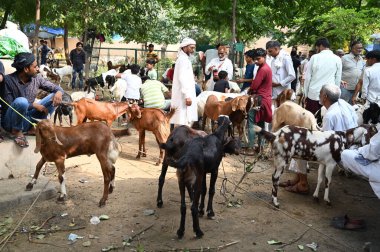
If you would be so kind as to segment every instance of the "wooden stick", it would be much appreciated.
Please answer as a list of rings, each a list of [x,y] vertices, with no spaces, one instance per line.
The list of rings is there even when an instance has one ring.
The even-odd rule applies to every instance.
[[[41,244],[49,245],[61,248],[65,248],[67,247],[51,243],[45,242],[41,242],[32,240],[31,234],[28,235],[28,240],[30,243]]]
[[[47,219],[39,226],[37,230],[42,228],[49,220],[57,216],[55,215],[52,216]]]
[[[131,235],[131,240],[132,240],[139,235],[144,232],[153,227],[154,223],[149,226],[138,232],[132,236]]]
[[[289,243],[285,243],[278,247],[279,248],[283,248],[296,242],[302,238],[307,232],[307,231],[311,229],[309,228],[305,230],[301,235],[296,238],[291,240]]]

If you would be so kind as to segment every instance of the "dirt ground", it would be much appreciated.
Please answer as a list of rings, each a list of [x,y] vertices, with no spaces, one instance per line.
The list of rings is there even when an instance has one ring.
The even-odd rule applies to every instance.
[[[100,209],[97,205],[102,193],[103,187],[101,169],[95,156],[84,156],[68,159],[66,163],[68,170],[66,175],[68,198],[65,204],[58,204],[55,198],[45,201],[37,201],[20,225],[16,233],[4,246],[3,251],[100,251],[119,247],[118,251],[216,251],[219,247],[225,251],[273,251],[282,245],[269,245],[268,241],[275,240],[290,244],[283,247],[283,251],[300,251],[297,245],[303,245],[305,251],[313,251],[305,245],[314,242],[318,244],[317,251],[361,251],[365,242],[372,242],[372,251],[380,251],[380,234],[377,228],[380,224],[380,202],[375,196],[367,182],[359,178],[350,178],[334,173],[330,197],[333,206],[324,205],[322,191],[320,193],[320,203],[315,203],[312,199],[312,192],[308,195],[298,195],[287,192],[281,188],[279,192],[280,210],[276,209],[270,204],[272,161],[260,161],[254,166],[253,171],[244,180],[233,198],[230,193],[243,173],[243,156],[230,156],[223,159],[217,183],[217,190],[214,201],[215,219],[211,220],[204,217],[200,219],[200,225],[205,237],[201,239],[194,239],[189,199],[186,220],[186,232],[183,239],[178,240],[176,236],[180,218],[180,197],[174,168],[169,168],[163,193],[164,205],[162,209],[156,208],[156,196],[160,167],[154,165],[158,156],[158,148],[152,134],[147,133],[148,156],[140,160],[136,160],[138,138],[136,132],[132,135],[118,139],[122,152],[116,164],[116,188],[109,198],[105,207]],[[338,230],[330,226],[331,219],[335,216],[345,216],[365,219],[368,227],[363,231]],[[13,217],[13,228],[22,218],[30,206],[20,206],[0,214],[0,224],[7,217]],[[47,169],[47,176],[51,179],[49,183],[59,185],[54,166]],[[33,226],[39,226],[44,230],[50,231],[44,236],[19,232],[33,230]],[[313,168],[309,174],[311,191],[315,190],[317,171]],[[96,225],[90,223],[91,217],[105,214],[110,217]],[[75,242],[67,240],[70,232],[83,237]],[[147,228],[146,231],[136,236],[123,248],[123,241]],[[228,205],[220,190],[223,183],[226,191],[225,195],[233,202]],[[292,174],[286,172],[280,180],[290,179]],[[146,210],[154,210],[154,215],[145,215]],[[253,157],[246,156],[246,161],[253,162]],[[222,246],[234,242],[238,242],[226,247]],[[58,227],[61,231],[51,232]],[[2,234],[0,241],[6,236]],[[225,177],[227,182],[222,183]]]

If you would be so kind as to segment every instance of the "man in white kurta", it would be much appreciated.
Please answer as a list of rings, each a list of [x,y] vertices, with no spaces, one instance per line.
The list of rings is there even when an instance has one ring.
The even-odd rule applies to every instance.
[[[369,144],[359,148],[356,150],[352,150],[348,149],[343,151],[341,156],[342,162],[344,168],[351,171],[356,174],[363,176],[369,180],[370,185],[378,198],[380,199],[380,136],[380,131],[370,139]]]
[[[232,62],[227,56],[227,50],[225,46],[220,46],[218,49],[218,57],[213,59],[207,64],[205,68],[205,73],[208,74],[206,75],[211,74],[211,78],[210,79],[206,85],[206,90],[209,91],[213,91],[214,89],[215,80],[213,78],[213,74],[214,70],[216,75],[221,71],[226,71],[228,75],[228,80],[232,80],[233,76],[233,66]]]
[[[375,51],[368,52],[366,56],[367,60],[367,65],[370,67],[365,68],[364,73],[362,91],[361,97],[367,101],[364,106],[366,109],[370,107],[370,103],[376,103],[380,106],[380,50],[373,50]]]
[[[198,121],[196,98],[193,70],[191,62],[189,56],[194,53],[196,42],[192,39],[186,38],[182,40],[180,45],[180,49],[178,53],[178,57],[175,64],[175,69],[173,78],[172,93],[171,107],[176,109],[175,113],[172,118],[170,122],[176,125],[184,125],[191,126],[193,122]]]

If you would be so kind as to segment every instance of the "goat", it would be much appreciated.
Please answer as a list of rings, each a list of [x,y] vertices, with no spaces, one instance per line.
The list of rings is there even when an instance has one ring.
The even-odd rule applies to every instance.
[[[103,89],[105,85],[104,80],[102,75],[100,75],[98,76],[93,78],[89,78],[87,81],[86,79],[84,91],[90,92],[90,89],[92,89],[96,90],[98,86],[100,86],[102,90]]]
[[[325,177],[325,190],[324,199],[330,206],[329,193],[329,189],[333,170],[337,164],[341,161],[341,154],[343,150],[354,144],[362,144],[370,139],[370,135],[377,131],[375,127],[370,127],[374,130],[368,130],[368,126],[360,126],[343,132],[339,131],[311,131],[310,129],[294,126],[285,126],[274,133],[268,132],[255,125],[254,130],[258,133],[263,135],[272,145],[275,171],[272,175],[272,180],[273,184],[272,191],[272,200],[275,206],[279,207],[277,196],[278,191],[279,179],[285,168],[292,158],[296,158],[319,163],[318,174],[318,181],[317,186],[313,195],[314,199],[318,200],[319,189],[323,179],[323,174]]]
[[[142,116],[138,106],[134,104],[130,106],[128,102],[113,102],[115,103],[107,102],[99,102],[91,99],[83,98],[76,102],[69,103],[74,106],[77,119],[77,124],[85,123],[87,119],[92,121],[96,120],[105,121],[108,126],[111,126],[113,121],[118,117],[130,111],[134,113],[137,117]]]
[[[276,101],[276,103],[277,107],[278,107],[286,101],[294,101],[295,99],[294,91],[291,89],[285,89],[277,96]]]
[[[233,112],[239,110],[245,115],[247,114],[246,108],[248,101],[249,96],[247,95],[243,96],[239,96],[231,100],[226,102],[224,101],[218,101],[217,97],[213,95],[210,95],[207,99],[205,107],[204,106],[203,122],[202,124],[203,130],[205,129],[206,119],[209,118],[213,121],[216,121],[220,115],[229,115]]]
[[[141,155],[146,158],[145,139],[145,130],[151,131],[154,135],[159,146],[161,144],[166,142],[168,137],[170,133],[170,118],[175,114],[175,109],[171,109],[168,113],[164,113],[162,110],[155,108],[142,108],[138,111],[130,111],[129,114],[130,117],[129,120],[139,133],[139,150],[136,159],[140,159]],[[160,164],[163,158],[163,149],[160,148],[160,152],[159,159],[156,163],[157,167]],[[135,112],[141,112],[138,114]]]
[[[364,109],[363,116],[363,123],[366,124],[368,124],[370,120],[372,124],[376,124],[379,122],[380,112],[380,108],[377,103],[373,103],[371,102],[369,106],[370,107],[365,110]]]
[[[215,216],[212,204],[215,191],[215,185],[218,173],[218,168],[223,156],[223,143],[225,140],[225,135],[230,124],[230,121],[227,116],[222,116],[218,118],[218,127],[215,132],[204,137],[198,137],[187,141],[181,149],[179,155],[179,159],[175,160],[171,158],[168,161],[169,165],[177,168],[177,175],[181,199],[181,217],[180,226],[177,232],[177,236],[182,239],[185,229],[186,206],[185,197],[185,187],[191,188],[191,194],[193,194],[193,200],[191,208],[193,223],[193,230],[198,238],[200,238],[204,235],[199,226],[199,217],[198,212],[199,200],[202,192],[202,188],[205,188],[206,173],[211,173],[209,195],[207,210],[207,215],[211,218]],[[201,210],[204,206],[200,206]]]
[[[43,76],[42,77],[46,79],[48,77],[48,73],[51,73],[51,70],[48,66],[44,65],[40,65],[39,69],[39,73]]]
[[[115,169],[114,165],[118,156],[119,152],[117,148],[117,143],[111,129],[101,122],[96,122],[88,123],[72,127],[61,127],[55,126],[48,120],[42,120],[37,124],[36,131],[36,147],[34,151],[36,153],[40,152],[42,157],[38,163],[33,177],[30,183],[26,187],[27,192],[31,190],[36,182],[41,169],[45,162],[54,162],[59,173],[58,178],[61,186],[61,190],[58,199],[61,202],[65,200],[67,196],[65,181],[65,167],[64,163],[66,158],[72,157],[85,154],[89,155],[96,154],[101,166],[104,179],[104,186],[103,195],[99,202],[99,207],[105,206],[108,194],[113,192],[115,185]]]
[[[166,143],[160,144],[160,148],[165,149],[165,155],[163,160],[162,165],[161,173],[159,177],[159,182],[157,198],[157,207],[161,208],[163,206],[162,193],[163,186],[165,182],[165,178],[169,164],[168,165],[168,160],[173,159],[179,159],[180,149],[184,146],[185,142],[197,137],[203,137],[208,136],[206,132],[199,130],[194,130],[194,129],[184,125],[182,125],[173,129],[168,138]],[[223,144],[223,149],[224,153],[235,154],[239,154],[240,147],[241,144],[239,139],[228,137],[226,141]],[[203,215],[203,208],[199,212],[200,215]],[[204,194],[205,196],[207,188],[204,188]],[[204,197],[201,203],[204,202]],[[188,189],[189,193],[190,191],[189,187]]]
[[[318,130],[320,129],[315,118],[313,114],[299,105],[290,101],[286,101],[278,107],[275,111],[272,118],[272,131],[274,132],[278,130],[282,127],[286,125],[290,125],[304,127],[310,130]]]
[[[56,75],[54,76],[59,76],[59,85],[61,84],[64,76],[70,76],[70,81],[67,83],[69,84],[72,78],[72,74],[73,70],[72,66],[68,65],[61,68],[52,68],[52,74]]]
[[[78,91],[71,93],[71,97],[74,102],[78,101],[83,98],[86,98],[95,100],[96,94],[96,90],[90,89],[90,93],[89,93],[86,91]]]
[[[111,92],[113,96],[116,101],[121,101],[121,100],[124,95],[127,88],[127,82],[123,79],[119,78],[110,89],[110,93]]]
[[[202,117],[204,113],[204,107],[206,103],[207,99],[210,95],[213,95],[217,97],[218,99],[218,101],[224,101],[227,97],[231,97],[234,98],[242,95],[234,93],[224,93],[213,91],[202,91],[201,94],[196,97],[197,106],[198,112],[198,117]]]
[[[73,100],[71,96],[68,93],[64,92],[62,96],[62,100],[64,103],[59,104],[56,109],[55,111],[54,118],[54,124],[55,126],[57,117],[59,118],[60,126],[62,126],[62,115],[69,116],[70,127],[71,126],[72,126],[73,119],[73,115],[72,112],[73,108],[69,105],[66,103],[70,103],[74,101]]]

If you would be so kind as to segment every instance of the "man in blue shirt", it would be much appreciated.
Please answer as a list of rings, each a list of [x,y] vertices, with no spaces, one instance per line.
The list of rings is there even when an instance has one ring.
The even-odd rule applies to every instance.
[[[255,64],[253,60],[253,50],[248,50],[250,51],[245,52],[245,59],[247,63],[244,78],[237,79],[236,82],[239,83],[243,83],[243,85],[241,89],[242,91],[247,88],[249,88],[252,82],[254,76],[254,72]]]

